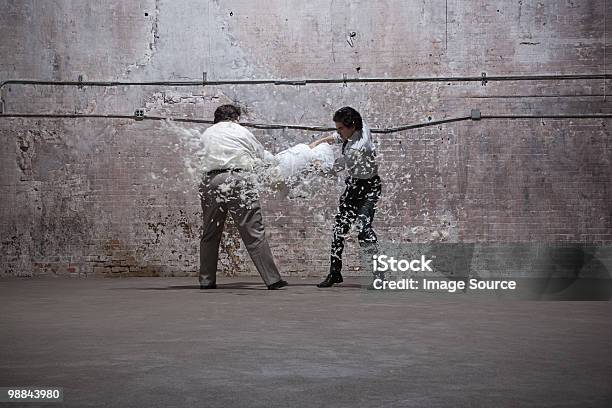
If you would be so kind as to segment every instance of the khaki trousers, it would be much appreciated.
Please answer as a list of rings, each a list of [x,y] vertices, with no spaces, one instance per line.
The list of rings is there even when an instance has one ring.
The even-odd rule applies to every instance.
[[[270,285],[279,281],[281,277],[275,263],[265,234],[258,194],[253,185],[243,173],[227,171],[210,176],[205,176],[200,187],[203,216],[203,233],[200,243],[200,270],[199,279],[201,286],[216,283],[216,276],[219,248],[226,217],[228,212],[232,217],[249,254],[256,268],[266,285]]]

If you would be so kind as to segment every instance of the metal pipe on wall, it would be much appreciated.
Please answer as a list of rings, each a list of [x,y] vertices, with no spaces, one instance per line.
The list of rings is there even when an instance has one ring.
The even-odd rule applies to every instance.
[[[612,119],[612,114],[596,114],[570,115],[566,114],[558,115],[480,115],[480,111],[474,110],[470,116],[466,116],[419,123],[387,128],[377,128],[371,129],[372,133],[386,134],[395,133],[407,130],[463,121],[470,120],[476,121],[481,120],[527,119],[549,119],[556,120],[579,119]],[[113,115],[87,114],[12,114],[1,114],[0,118],[37,118],[42,119],[65,118],[92,118],[115,119],[150,120],[158,121],[167,120],[188,123],[194,123],[213,124],[212,120],[193,118],[178,118],[155,116]],[[246,122],[242,122],[241,125],[252,128],[272,130],[275,129],[288,129],[324,132],[337,130],[333,127],[300,125],[254,123]]]
[[[612,79],[612,74],[603,74],[533,75],[487,76],[484,72],[479,76],[447,77],[411,77],[389,78],[357,78],[327,79],[306,79],[288,80],[266,79],[197,81],[143,81],[139,82],[119,81],[52,81],[21,79],[6,80],[0,83],[0,89],[9,84],[36,85],[81,86],[179,86],[234,85],[258,85],[263,84],[286,85],[327,84],[358,83],[379,83],[444,82],[479,82],[483,83],[498,81],[539,81],[562,80],[581,80]]]
[[[207,81],[205,72],[202,81],[143,81],[139,82],[119,81],[84,81],[80,79],[76,81],[53,81],[22,79],[16,79],[6,80],[0,83],[0,114],[7,112],[7,98],[5,87],[12,84],[21,85],[68,86],[76,86],[80,88],[85,86],[102,87],[127,86],[209,86],[232,85],[280,85],[303,86],[309,84],[385,83],[424,83],[431,82],[435,83],[452,82],[480,82],[483,87],[489,82],[520,81],[551,81],[586,80],[611,79],[612,74],[588,74],[548,75],[489,76],[484,72],[479,76],[449,77],[411,77],[389,78],[349,78],[345,76],[341,79],[309,79],[287,80],[268,79],[250,80],[227,80]]]

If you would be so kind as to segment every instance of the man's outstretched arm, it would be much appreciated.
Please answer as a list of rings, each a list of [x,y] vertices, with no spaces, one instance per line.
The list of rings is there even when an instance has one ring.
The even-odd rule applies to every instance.
[[[341,143],[341,140],[337,134],[338,133],[333,133],[335,134],[324,137],[309,144],[309,148],[313,148],[322,143],[334,144]]]

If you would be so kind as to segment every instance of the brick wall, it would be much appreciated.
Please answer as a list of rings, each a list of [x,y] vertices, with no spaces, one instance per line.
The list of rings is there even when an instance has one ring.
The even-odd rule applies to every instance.
[[[204,71],[209,79],[373,77],[495,75],[584,74],[604,72],[604,15],[611,16],[612,5],[603,1],[483,2],[477,1],[404,2],[316,1],[295,7],[284,1],[233,1],[192,3],[111,0],[110,7],[78,2],[6,2],[0,5],[0,79],[87,80],[153,81],[158,80],[200,80]],[[182,158],[189,154],[178,135],[160,122],[120,119],[0,119],[0,181],[1,275],[36,275],[181,276],[197,273],[200,203]],[[380,239],[407,242],[548,242],[567,241],[612,243],[612,151],[609,119],[535,120],[505,119],[461,122],[378,136],[383,194],[374,224]],[[524,115],[612,113],[608,94],[612,80],[575,80],[472,83],[340,84],[298,86],[76,87],[9,85],[4,88],[7,112],[129,114],[143,106],[149,115],[209,118],[217,105],[234,101],[244,107],[248,121],[332,126],[332,111],[347,104],[356,107],[374,128],[464,116],[476,108],[485,114]],[[261,200],[273,251],[284,274],[321,275],[327,271],[332,218],[342,187],[342,180],[324,180],[314,197],[291,200],[268,194]],[[228,225],[219,266],[225,274],[254,274],[254,270],[234,228]],[[321,135],[313,132],[283,130],[253,132],[273,153]],[[346,251],[346,270],[359,275],[356,236],[351,237]]]

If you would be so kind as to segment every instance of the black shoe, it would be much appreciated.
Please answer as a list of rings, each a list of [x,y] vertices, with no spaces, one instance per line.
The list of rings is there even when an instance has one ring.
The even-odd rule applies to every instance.
[[[281,280],[267,286],[269,290],[275,290],[279,289],[288,285],[288,281],[287,283],[286,281],[281,279]]]
[[[202,290],[207,289],[216,289],[217,287],[216,283],[209,283],[211,284],[204,285],[200,285],[200,289]]]
[[[340,273],[336,273],[336,274],[331,273],[329,274],[328,274],[324,281],[318,284],[317,283],[317,287],[322,288],[330,287],[334,284],[337,283],[341,283],[343,282],[343,278],[341,274]]]

